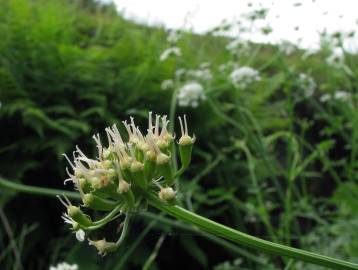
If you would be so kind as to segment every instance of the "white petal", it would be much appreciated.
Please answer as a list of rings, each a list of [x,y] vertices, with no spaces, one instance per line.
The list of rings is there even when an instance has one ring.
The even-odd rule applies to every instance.
[[[81,242],[83,242],[85,239],[85,232],[81,229],[77,231],[76,232],[76,239]]]

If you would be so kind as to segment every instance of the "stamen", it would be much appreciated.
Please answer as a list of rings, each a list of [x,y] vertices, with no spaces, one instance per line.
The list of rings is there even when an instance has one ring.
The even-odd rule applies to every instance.
[[[130,127],[127,123],[127,121],[122,121],[122,122],[126,129],[129,136],[130,138],[132,135],[132,133]]]
[[[150,110],[148,120],[148,131],[152,132],[153,128],[152,123],[152,113]]]
[[[184,113],[184,119],[185,131],[185,135],[188,135],[188,130],[186,116]]]
[[[67,208],[72,205],[70,201],[63,195],[62,195],[65,199],[63,200],[60,195],[56,195],[56,196],[65,207]]]
[[[67,199],[67,195],[66,197],[63,193],[62,195],[66,201],[70,206],[72,205],[68,198]]]
[[[64,156],[71,166],[73,170],[75,167],[75,165],[73,164],[65,153],[61,154]]]
[[[179,117],[178,116],[180,125],[182,136],[184,136],[185,135],[184,130],[184,129],[181,117]]]
[[[76,148],[77,152],[81,157],[76,158],[78,159],[82,159],[83,157],[83,160],[92,160],[90,159],[79,149],[78,145],[76,145]]]
[[[166,134],[168,133],[167,128],[168,125],[170,121],[165,119],[168,117],[166,115],[162,117],[162,128],[161,132],[160,137],[162,137]]]
[[[160,115],[156,115],[155,129],[154,134],[157,136],[159,136],[159,125]]]
[[[136,127],[134,122],[134,118],[132,117],[130,117],[131,120],[132,132],[135,136],[135,129]]]

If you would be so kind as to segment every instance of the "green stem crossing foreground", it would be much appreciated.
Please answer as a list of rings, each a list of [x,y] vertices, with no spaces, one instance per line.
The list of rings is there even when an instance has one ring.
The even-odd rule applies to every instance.
[[[344,270],[353,269],[358,269],[358,265],[348,262],[313,253],[298,249],[267,241],[241,232],[225,226],[177,206],[164,205],[155,195],[150,195],[147,197],[150,204],[156,208],[169,214],[176,218],[197,226],[199,228],[205,231],[238,243],[255,249],[273,254],[292,258],[323,266],[335,269],[340,269]]]
[[[200,229],[216,236],[218,236],[248,247],[276,255],[288,257],[335,269],[349,270],[356,269],[358,270],[358,264],[355,264],[321,255],[271,242],[246,234],[223,225],[201,216],[175,205],[173,206],[165,204],[154,194],[148,194],[147,198],[150,204],[156,208],[176,218],[184,221],[196,226]],[[0,187],[8,188],[17,191],[48,196],[53,196],[61,194],[66,194],[68,197],[78,199],[79,195],[72,192],[65,192],[67,191],[36,187],[28,186],[5,180],[0,177]]]

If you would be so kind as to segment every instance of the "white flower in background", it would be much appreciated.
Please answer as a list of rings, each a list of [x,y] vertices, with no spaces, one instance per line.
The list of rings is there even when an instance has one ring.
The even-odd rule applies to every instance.
[[[193,79],[201,80],[205,81],[209,81],[213,79],[210,69],[206,68],[204,69],[192,70],[188,70],[187,72],[187,76]]]
[[[320,97],[320,101],[323,103],[333,99],[334,100],[348,101],[351,100],[352,96],[351,93],[347,92],[348,91],[344,91],[338,90],[340,91],[336,91],[333,95],[331,94],[325,94]]]
[[[201,80],[208,81],[212,80],[213,77],[210,70],[206,68],[207,69],[199,69],[197,70],[195,75],[197,79]]]
[[[332,96],[329,94],[325,94],[321,96],[320,99],[321,102],[324,103],[330,100],[331,100]]]
[[[170,30],[168,35],[167,37],[167,41],[170,43],[176,43],[180,38],[181,37],[178,31],[174,30]]]
[[[168,90],[172,88],[173,88],[174,84],[173,80],[171,79],[166,79],[168,80],[164,80],[161,84],[161,89],[164,90]]]
[[[307,98],[312,96],[317,86],[315,80],[310,76],[304,73],[300,73],[299,76],[298,80],[299,82],[299,87],[303,90],[304,94],[305,95],[303,96]]]
[[[226,45],[226,49],[232,52],[240,48],[245,48],[245,49],[249,47],[249,44],[247,40],[243,40],[238,38],[233,40],[228,44]]]
[[[334,99],[339,100],[345,101],[349,101],[352,97],[351,93],[344,91],[336,91],[334,94]]]
[[[195,81],[191,81],[193,82],[189,82],[184,85],[179,89],[177,98],[178,100],[178,105],[182,107],[190,107],[194,108],[198,107],[200,101],[206,99],[203,86],[199,83]]]
[[[319,51],[319,49],[315,49],[309,48],[310,49],[306,49],[301,57],[302,60],[306,60],[309,57],[313,55],[318,53]]]
[[[338,69],[341,69],[350,75],[353,75],[353,73],[349,67],[345,64],[345,60],[344,51],[340,48],[334,48],[330,56],[326,58],[326,63],[331,66]]]
[[[279,51],[285,54],[286,55],[290,55],[296,51],[296,47],[292,42],[285,40],[283,40],[279,45]]]
[[[176,78],[179,79],[184,75],[186,74],[187,70],[183,68],[176,70],[175,75]]]
[[[209,69],[210,67],[210,63],[208,62],[203,62],[199,65],[199,69]]]
[[[326,58],[326,63],[336,68],[342,68],[344,65],[345,67],[344,62],[345,58],[344,57],[344,53],[342,49],[340,48],[335,48],[332,52],[330,56]]]
[[[50,266],[49,270],[78,270],[78,265],[76,264],[71,265],[65,262],[61,262],[63,263],[58,263],[57,266]]]
[[[177,56],[181,56],[181,49],[178,47],[171,47],[165,50],[164,51],[160,56],[160,60],[163,61],[165,61],[168,57],[172,55]]]
[[[239,66],[238,64],[231,61],[226,62],[228,63],[222,64],[219,66],[219,70],[224,73],[229,71],[230,70],[236,69],[240,67]]]
[[[232,82],[236,87],[243,88],[243,89],[253,82],[261,80],[261,78],[258,71],[250,67],[245,66],[236,69],[231,72],[230,77],[230,78]]]

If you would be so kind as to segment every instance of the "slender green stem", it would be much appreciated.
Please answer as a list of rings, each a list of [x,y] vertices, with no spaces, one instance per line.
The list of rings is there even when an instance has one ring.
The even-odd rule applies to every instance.
[[[266,265],[266,261],[247,251],[228,241],[214,235],[201,230],[198,227],[186,224],[181,221],[176,220],[167,218],[153,213],[147,212],[140,214],[144,217],[148,218],[173,226],[204,237],[213,242],[229,250],[258,264],[262,265]]]
[[[107,215],[103,218],[97,221],[93,222],[93,225],[86,228],[86,230],[95,230],[105,225],[110,221],[119,216],[117,215],[121,210],[122,205],[120,204],[119,204]]]
[[[127,214],[126,214],[123,226],[122,232],[119,239],[118,239],[116,243],[117,247],[121,245],[123,242],[128,233],[129,227],[129,223],[131,216],[129,213]]]
[[[169,121],[173,124],[169,127],[169,131],[173,134],[174,125],[175,119],[176,110],[177,96],[177,87],[175,87],[173,91],[170,105],[169,114]],[[177,166],[177,161],[176,148],[174,144],[172,144],[172,160],[174,165],[174,169],[177,170],[178,164]],[[178,184],[177,182],[176,184]]]
[[[69,198],[75,199],[79,199],[80,198],[80,194],[75,192],[60,190],[62,189],[52,189],[34,186],[25,185],[21,184],[11,181],[6,180],[0,177],[0,186],[13,190],[20,191],[18,192],[23,192],[35,195],[39,195],[53,197],[59,195],[64,195]]]
[[[281,256],[288,257],[331,268],[334,269],[340,269],[345,270],[358,269],[358,265],[348,262],[313,253],[264,240],[238,231],[186,210],[178,206],[174,206],[166,205],[154,195],[150,194],[147,197],[151,205],[177,218],[197,226],[200,229],[243,245],[265,252]]]

